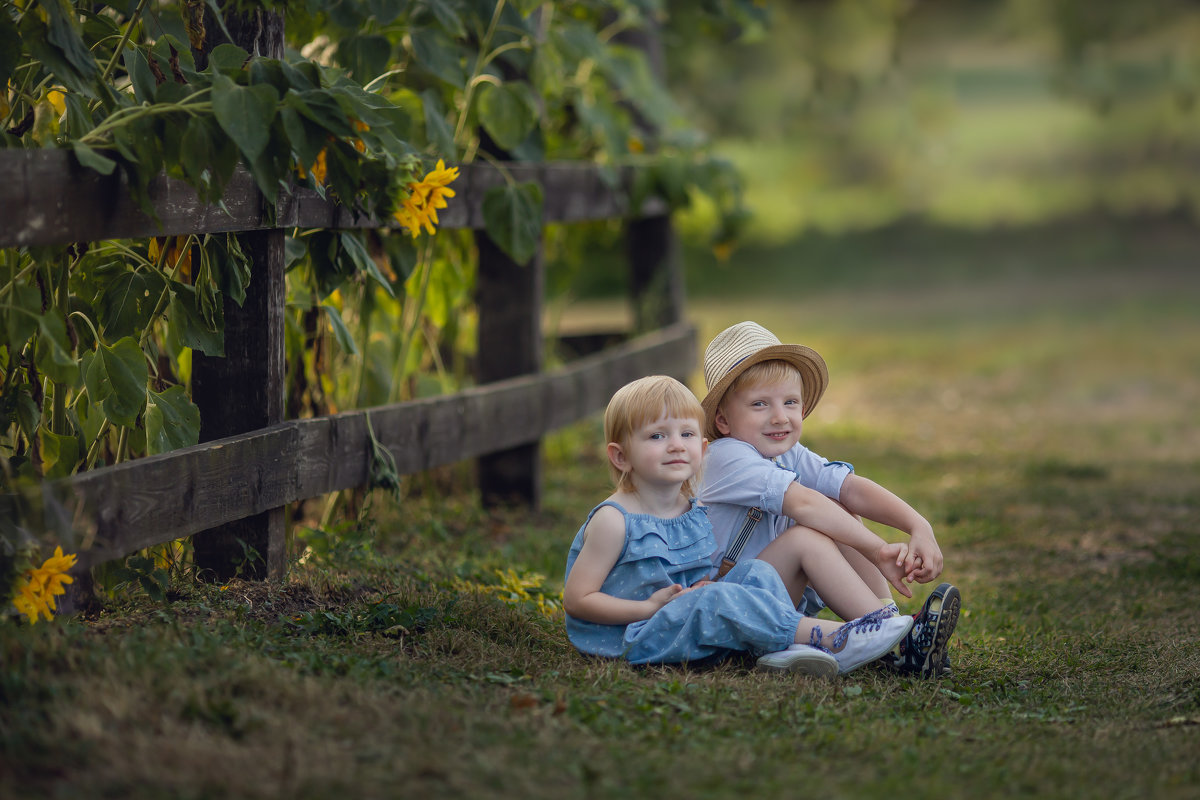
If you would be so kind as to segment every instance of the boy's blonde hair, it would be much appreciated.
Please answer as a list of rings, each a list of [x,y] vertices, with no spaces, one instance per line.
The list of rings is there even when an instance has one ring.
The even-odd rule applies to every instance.
[[[626,449],[633,431],[662,417],[691,418],[703,425],[704,413],[700,402],[686,386],[676,379],[662,374],[639,379],[625,385],[614,394],[606,409],[604,419],[604,434],[606,443],[616,443]],[[620,471],[609,461],[610,473],[618,490],[636,492],[627,472]],[[699,480],[698,472],[682,486],[683,494],[690,499],[695,496]]]
[[[775,359],[757,363],[748,367],[736,378],[725,391],[716,405],[716,410],[723,410],[726,399],[733,393],[746,388],[754,388],[778,384],[793,380],[800,380],[803,386],[803,376],[799,369],[787,361]],[[715,423],[710,422],[705,434],[711,442],[724,436],[716,427]]]

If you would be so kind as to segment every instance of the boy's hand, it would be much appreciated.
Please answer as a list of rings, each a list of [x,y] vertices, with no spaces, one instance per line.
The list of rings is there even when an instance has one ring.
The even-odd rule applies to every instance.
[[[941,574],[943,567],[943,558],[942,554],[931,529],[922,529],[913,532],[910,538],[908,553],[904,564],[904,568],[910,582],[914,580],[920,583],[929,583],[935,579]]]
[[[909,552],[909,545],[902,543],[890,543],[880,548],[876,555],[874,562],[888,581],[905,597],[912,597],[912,591],[906,586],[904,581],[910,574],[905,565]]]

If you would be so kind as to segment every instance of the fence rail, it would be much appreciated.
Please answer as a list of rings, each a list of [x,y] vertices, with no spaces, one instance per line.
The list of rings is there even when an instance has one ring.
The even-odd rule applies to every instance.
[[[379,228],[387,225],[352,213],[305,187],[282,194],[273,214],[245,170],[236,172],[220,205],[203,205],[188,185],[162,175],[151,184],[152,216],[137,208],[119,175],[103,176],[78,165],[70,151],[0,151],[0,247],[18,247],[193,233],[237,233],[251,237],[256,279],[245,307],[226,306],[227,342],[239,355],[208,360],[202,415],[201,445],[101,468],[44,485],[42,495],[72,518],[85,544],[74,572],[177,538],[195,536],[198,563],[202,548],[229,551],[238,537],[268,554],[265,575],[281,574],[284,506],[298,500],[369,484],[372,438],[392,453],[399,475],[479,457],[481,489],[526,496],[535,505],[540,473],[536,442],[547,433],[596,412],[619,386],[638,376],[659,372],[684,378],[695,363],[694,330],[682,320],[682,288],[664,203],[654,196],[634,209],[629,199],[634,172],[574,163],[512,164],[506,170],[513,180],[538,182],[543,188],[545,222],[562,223],[618,218],[628,221],[628,259],[638,337],[544,373],[540,327],[543,262],[540,250],[529,264],[515,264],[497,250],[482,229],[483,193],[507,179],[497,166],[465,165],[455,186],[457,195],[440,214],[442,228],[474,229],[479,247],[480,385],[455,394],[311,419],[280,421],[282,389],[282,234],[290,228]],[[244,393],[247,411],[228,415],[205,435],[204,425],[225,415],[223,391]]]
[[[249,173],[240,165],[227,185],[221,206],[201,203],[195,191],[185,182],[162,175],[152,181],[148,193],[158,219],[144,213],[129,195],[126,178],[118,171],[107,177],[78,164],[70,150],[0,150],[0,247],[52,245],[110,239],[299,228],[359,229],[387,227],[390,223],[351,213],[346,207],[329,202],[310,187],[296,187],[281,196],[273,216]],[[551,224],[626,217],[651,217],[667,212],[662,199],[651,196],[637,208],[630,208],[629,191],[634,169],[603,168],[592,164],[554,162],[545,164],[511,164],[506,170],[514,181],[540,183],[544,193],[544,221]],[[482,200],[486,190],[505,184],[505,175],[496,167],[484,164],[463,165],[454,186],[459,197],[439,214],[442,228],[483,229]]]
[[[89,472],[54,483],[50,493],[70,517],[87,521],[83,533],[93,545],[80,553],[80,569],[157,544],[196,533],[302,499],[369,484],[372,434],[392,454],[399,474],[409,474],[537,441],[545,434],[598,411],[617,387],[644,374],[679,371],[694,360],[692,328],[681,323],[542,374],[520,377],[450,395],[315,418],[285,422],[264,429]]]

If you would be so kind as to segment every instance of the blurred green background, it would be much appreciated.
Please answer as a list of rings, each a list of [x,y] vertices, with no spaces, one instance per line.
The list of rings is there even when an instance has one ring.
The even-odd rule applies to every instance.
[[[1200,189],[1193,177],[1200,138],[1200,8],[1178,0],[987,0],[919,2],[896,0],[814,0],[766,3],[767,20],[716,39],[698,35],[706,17],[676,2],[665,37],[670,84],[684,117],[711,135],[717,153],[736,164],[745,179],[745,205],[752,211],[731,254],[710,248],[716,216],[701,196],[678,219],[691,295],[752,294],[764,288],[810,291],[875,278],[907,284],[930,276],[966,278],[994,269],[1087,269],[1087,259],[1101,253],[1119,256],[1142,220],[1169,220],[1190,231]],[[624,276],[600,260],[559,276],[558,284],[574,297],[619,296]],[[1056,241],[1059,227],[1071,230],[1071,244]],[[1005,260],[998,251],[1012,246],[1014,254]]]

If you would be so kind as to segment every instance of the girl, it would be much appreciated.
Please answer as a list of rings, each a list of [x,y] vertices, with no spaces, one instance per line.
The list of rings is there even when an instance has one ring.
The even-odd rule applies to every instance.
[[[635,664],[687,663],[719,658],[742,650],[759,656],[758,665],[765,669],[797,671],[829,677],[848,672],[885,654],[909,631],[913,619],[886,609],[855,619],[824,635],[817,620],[798,614],[777,571],[763,561],[745,559],[717,582],[709,580],[716,543],[705,509],[696,503],[695,490],[707,444],[702,435],[704,412],[694,395],[681,382],[666,376],[650,376],[626,385],[612,397],[604,417],[607,452],[617,491],[592,511],[571,545],[567,561],[564,594],[567,632],[572,643],[585,654],[624,659]]]

